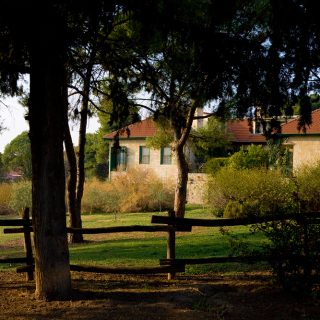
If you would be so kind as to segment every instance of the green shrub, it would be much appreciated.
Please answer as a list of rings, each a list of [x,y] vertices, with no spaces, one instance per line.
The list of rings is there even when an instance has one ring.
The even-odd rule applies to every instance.
[[[208,202],[214,212],[225,212],[229,217],[233,211],[236,212],[236,216],[257,215],[263,215],[279,213],[286,213],[293,212],[297,209],[298,205],[295,199],[296,186],[290,179],[283,177],[279,171],[270,171],[262,169],[247,169],[237,170],[232,168],[226,167],[217,172],[217,174],[209,179],[208,186]],[[229,209],[227,207],[229,202]]]
[[[226,206],[224,210],[223,215],[226,218],[235,218],[242,217],[246,215],[246,210],[245,206],[241,203],[237,201],[230,200]]]
[[[303,223],[291,220],[280,221],[265,223],[256,229],[262,230],[266,236],[270,241],[266,248],[271,257],[270,263],[277,278],[284,289],[300,294],[309,293],[314,287],[319,279],[320,271],[320,225],[310,224],[306,227]]]
[[[225,167],[228,163],[228,159],[230,158],[210,158],[205,164],[203,169],[205,173],[213,175],[217,172],[223,167]]]
[[[20,181],[22,182],[13,183],[12,186],[12,193],[10,202],[9,206],[13,211],[22,215],[23,211],[24,211],[25,207],[29,207],[31,210],[32,204],[32,189],[31,182],[29,181]]]
[[[296,173],[296,181],[298,188],[298,198],[300,202],[302,212],[303,211],[320,211],[320,162],[315,165],[311,166],[306,166],[300,169]]]
[[[267,149],[260,145],[250,145],[246,150],[242,147],[239,152],[234,153],[229,159],[228,164],[231,167],[235,169],[239,169],[262,168],[267,168],[269,160],[269,154]]]

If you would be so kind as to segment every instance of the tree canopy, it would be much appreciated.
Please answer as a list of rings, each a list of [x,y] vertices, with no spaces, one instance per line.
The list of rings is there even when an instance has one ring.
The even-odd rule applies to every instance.
[[[217,101],[216,115],[223,115],[227,112],[243,116],[251,106],[260,106],[261,116],[278,117],[282,111],[289,112],[298,99],[300,103],[301,128],[310,123],[311,102],[309,94],[311,90],[319,91],[320,26],[316,1],[303,0],[263,0],[227,1],[209,0],[191,1],[187,0],[161,1],[116,1],[94,0],[89,2],[59,1],[38,2],[30,1],[3,1],[0,14],[0,94],[20,94],[18,79],[22,73],[30,73],[29,119],[33,177],[33,217],[35,237],[37,296],[43,298],[67,296],[70,290],[70,273],[65,221],[65,184],[63,160],[63,145],[68,102],[67,95],[68,73],[70,66],[76,67],[79,76],[88,61],[93,71],[98,64],[107,77],[109,95],[113,102],[111,122],[128,117],[129,109],[140,104],[142,100],[133,99],[142,88],[149,96],[145,108],[154,113],[154,119],[164,115],[168,120],[174,135],[172,146],[179,164],[179,177],[176,189],[178,195],[175,209],[178,215],[183,215],[186,192],[185,188],[188,168],[183,155],[183,147],[190,132],[195,109],[213,101]],[[85,55],[89,43],[97,54]],[[92,92],[91,82],[86,90]]]
[[[13,139],[10,143],[6,145],[2,158],[4,165],[7,170],[11,170],[21,172],[24,178],[31,179],[32,175],[31,151],[30,144],[30,140],[28,134],[29,133],[25,131]]]

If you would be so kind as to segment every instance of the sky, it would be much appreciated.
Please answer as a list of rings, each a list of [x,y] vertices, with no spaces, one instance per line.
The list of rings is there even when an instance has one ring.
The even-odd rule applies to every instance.
[[[8,98],[0,100],[0,121],[2,121],[2,125],[7,129],[0,133],[0,153],[3,153],[6,145],[11,141],[18,135],[24,131],[28,131],[29,127],[28,123],[24,118],[25,113],[25,109],[20,105],[17,98]],[[88,119],[88,123],[87,132],[90,133],[96,132],[99,126],[97,118]],[[74,144],[77,145],[78,135],[79,126],[75,124],[71,124],[71,132]]]

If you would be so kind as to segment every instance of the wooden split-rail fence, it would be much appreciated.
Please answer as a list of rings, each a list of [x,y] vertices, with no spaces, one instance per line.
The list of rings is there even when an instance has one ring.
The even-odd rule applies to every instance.
[[[112,268],[95,266],[75,265],[70,265],[70,271],[124,274],[154,274],[159,273],[168,274],[168,280],[173,279],[176,273],[185,271],[185,266],[193,264],[230,263],[234,262],[247,263],[251,263],[268,260],[271,258],[264,255],[236,256],[238,257],[227,256],[200,258],[176,259],[176,232],[191,232],[193,226],[202,227],[221,227],[249,225],[282,220],[295,220],[307,227],[310,224],[320,224],[320,212],[312,212],[307,214],[285,215],[275,215],[268,217],[264,217],[228,219],[203,219],[175,218],[171,211],[168,216],[152,216],[151,223],[157,225],[142,226],[138,225],[132,226],[105,227],[95,228],[67,228],[67,233],[95,234],[110,233],[133,232],[167,232],[167,258],[159,260],[159,266],[155,267],[140,267],[128,268],[122,267]],[[22,219],[0,220],[0,226],[8,226],[16,228],[8,228],[4,229],[4,233],[24,233],[24,239],[25,257],[13,258],[0,257],[0,263],[23,263],[26,264],[17,268],[17,272],[26,272],[27,276],[27,280],[33,280],[34,262],[32,247],[31,232],[33,233],[32,222],[29,216],[29,209],[25,208]]]

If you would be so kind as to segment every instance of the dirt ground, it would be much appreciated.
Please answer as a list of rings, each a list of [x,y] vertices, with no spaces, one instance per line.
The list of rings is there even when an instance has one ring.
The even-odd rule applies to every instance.
[[[26,282],[25,275],[16,273],[12,271],[2,271],[0,275],[0,319],[35,319],[39,320],[46,319],[99,319],[118,320],[122,319],[139,320],[166,320],[239,319],[254,320],[277,319],[281,320],[290,319],[320,319],[320,298],[316,293],[310,297],[297,297],[283,292],[281,288],[273,284],[271,275],[267,273],[249,273],[230,276],[220,274],[195,276],[178,276],[176,280],[167,281],[165,276],[122,276],[82,273],[72,273],[74,291],[69,301],[55,301],[51,302],[37,301],[34,297],[34,282]]]

